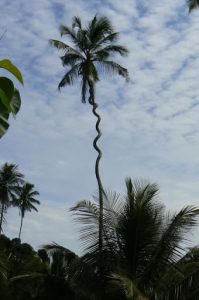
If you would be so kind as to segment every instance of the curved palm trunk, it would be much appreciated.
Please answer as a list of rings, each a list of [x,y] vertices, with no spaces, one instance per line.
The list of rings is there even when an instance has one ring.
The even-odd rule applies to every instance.
[[[21,221],[20,225],[19,236],[18,236],[20,240],[21,235],[21,233],[23,222],[23,216],[21,216]]]
[[[99,211],[100,209],[99,218],[99,251],[101,251],[103,244],[103,188],[102,183],[99,172],[99,166],[100,160],[102,156],[102,152],[97,143],[101,136],[102,135],[100,130],[99,127],[99,126],[101,119],[100,115],[96,112],[97,107],[98,109],[98,105],[94,100],[91,104],[93,107],[92,111],[95,116],[97,119],[95,128],[96,128],[97,133],[98,133],[93,142],[93,146],[96,151],[98,152],[98,154],[95,165],[95,173],[98,185],[99,195]]]
[[[2,203],[1,210],[0,223],[0,236],[2,233],[2,229],[3,219],[4,209],[5,205],[3,204]]]

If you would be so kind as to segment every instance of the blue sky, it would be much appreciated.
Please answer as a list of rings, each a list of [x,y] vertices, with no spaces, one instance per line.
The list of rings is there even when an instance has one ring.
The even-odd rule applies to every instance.
[[[132,0],[84,1],[24,0],[12,1],[0,0],[1,8],[0,31],[6,33],[0,42],[1,58],[10,58],[22,71],[25,83],[24,88],[20,87],[22,98],[22,108],[16,119],[11,121],[10,129],[1,142],[0,163],[11,162],[18,164],[20,169],[40,192],[41,205],[38,213],[26,214],[22,235],[22,239],[36,246],[53,241],[60,243],[79,252],[78,232],[67,210],[80,199],[90,199],[97,189],[94,173],[94,164],[96,155],[92,147],[92,141],[95,135],[94,124],[95,120],[92,115],[90,106],[81,104],[78,84],[58,92],[57,85],[64,73],[59,57],[59,53],[47,43],[50,38],[60,39],[58,28],[60,24],[70,25],[74,15],[78,15],[86,22],[96,14],[105,15],[111,19],[116,31],[120,31],[120,43],[126,45],[131,53],[127,58],[115,58],[128,69],[132,80],[127,85],[122,78],[104,76],[97,87],[97,100],[100,106],[103,136],[100,142],[103,152],[101,172],[105,187],[124,193],[124,179],[128,176],[135,178],[145,178],[158,183],[160,187],[160,198],[171,212],[189,204],[199,205],[199,158],[198,154],[199,144],[199,89],[198,85],[199,65],[199,33],[198,10],[189,15],[184,1],[174,0],[163,1],[153,0],[143,0],[141,6],[139,1]],[[17,210],[12,210],[8,213],[5,233],[13,237],[18,233],[19,218]],[[198,230],[191,238],[193,244],[199,243]]]

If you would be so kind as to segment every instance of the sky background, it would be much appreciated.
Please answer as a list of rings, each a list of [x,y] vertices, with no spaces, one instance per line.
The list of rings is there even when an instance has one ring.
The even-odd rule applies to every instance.
[[[77,228],[67,210],[81,199],[91,199],[97,190],[94,169],[96,154],[92,147],[92,142],[95,135],[95,119],[92,115],[90,104],[81,104],[79,84],[62,89],[61,94],[56,88],[65,71],[61,64],[58,51],[49,45],[48,39],[61,39],[58,28],[60,24],[71,25],[73,15],[80,16],[84,22],[89,21],[95,14],[107,16],[112,22],[116,31],[120,31],[120,43],[128,47],[130,54],[127,58],[114,57],[117,61],[128,68],[132,80],[128,84],[121,78],[104,76],[97,86],[97,98],[102,118],[101,126],[103,134],[100,144],[103,151],[103,157],[101,165],[101,173],[105,187],[123,193],[125,189],[124,179],[128,176],[135,178],[144,178],[158,183],[160,190],[160,198],[168,209],[172,212],[190,204],[199,206],[199,37],[199,10],[195,10],[190,16],[184,0],[142,0],[72,1],[36,0],[32,1],[22,0],[15,1],[7,0],[0,0],[0,33],[6,32],[0,43],[0,59],[9,58],[19,67],[23,74],[25,83],[24,88],[15,83],[19,87],[22,99],[22,107],[16,119],[12,120],[9,130],[0,143],[0,164],[7,162],[18,164],[20,171],[24,173],[27,180],[35,184],[35,188],[40,192],[40,202],[39,213],[27,213],[22,231],[22,239],[36,247],[54,241],[80,253]],[[7,213],[7,224],[4,228],[4,233],[11,237],[17,236],[20,222],[18,211],[13,209]],[[192,244],[199,244],[199,229],[190,238]]]

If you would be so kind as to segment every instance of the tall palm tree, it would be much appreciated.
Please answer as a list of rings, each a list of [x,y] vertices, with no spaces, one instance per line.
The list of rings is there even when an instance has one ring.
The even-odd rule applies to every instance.
[[[190,12],[195,9],[199,7],[199,0],[187,0],[188,5],[189,9],[189,13]]]
[[[35,200],[35,196],[39,195],[39,192],[35,190],[34,189],[34,185],[28,182],[26,182],[22,187],[18,187],[18,193],[17,197],[15,197],[14,201],[14,205],[18,207],[19,209],[20,214],[21,218],[19,233],[19,239],[20,239],[23,222],[23,220],[25,216],[26,211],[30,211],[33,210],[37,212],[38,212],[38,209],[34,206],[40,204],[40,201],[36,199]]]
[[[99,75],[102,70],[109,73],[115,73],[123,77],[127,80],[129,79],[128,71],[120,65],[110,59],[112,55],[118,54],[122,56],[126,56],[128,52],[126,48],[114,43],[118,40],[119,33],[115,32],[109,20],[105,17],[99,17],[95,16],[86,27],[82,26],[81,18],[75,16],[71,27],[61,25],[60,30],[61,36],[65,35],[68,36],[73,45],[73,48],[70,44],[55,40],[50,40],[50,44],[63,51],[63,55],[61,59],[63,66],[69,68],[57,87],[60,89],[65,86],[73,84],[75,80],[79,78],[81,82],[81,97],[83,104],[87,101],[92,107],[92,112],[97,119],[96,126],[97,135],[93,141],[93,145],[98,154],[95,165],[95,173],[98,185],[100,209],[99,219],[99,249],[102,248],[103,207],[103,187],[99,171],[99,165],[102,153],[97,143],[101,135],[101,132],[99,126],[101,119],[100,115],[97,112],[98,105],[95,96],[95,89],[96,83],[100,80]]]
[[[107,267],[109,274],[110,284],[124,291],[126,295],[125,299],[142,300],[166,300],[192,299],[185,293],[185,287],[188,287],[192,294],[196,293],[199,300],[198,286],[197,281],[199,277],[199,255],[193,259],[188,259],[190,252],[186,253],[185,248],[185,243],[187,240],[187,234],[196,224],[199,213],[199,209],[189,206],[172,215],[165,214],[164,208],[159,202],[157,198],[158,194],[158,189],[157,185],[138,181],[133,182],[129,178],[126,182],[127,190],[125,197],[121,198],[115,193],[111,194],[104,193],[104,203],[103,252],[105,255],[104,263]],[[81,237],[87,246],[87,250],[94,254],[96,253],[95,241],[98,224],[99,207],[97,203],[86,201],[82,201],[72,208],[77,220],[84,225],[81,229],[82,236]]]
[[[0,210],[1,208],[0,215],[0,235],[1,235],[4,216],[4,214],[9,206],[12,205],[12,201],[14,197],[16,194],[17,189],[20,184],[23,183],[23,179],[24,175],[18,171],[18,166],[14,164],[10,164],[6,163],[0,167]]]

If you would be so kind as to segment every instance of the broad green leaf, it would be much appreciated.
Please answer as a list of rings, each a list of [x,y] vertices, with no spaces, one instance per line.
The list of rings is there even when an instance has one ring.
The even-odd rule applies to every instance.
[[[1,100],[4,106],[5,106],[8,111],[9,112],[13,111],[12,110],[10,103],[10,101],[7,96],[5,92],[0,87],[0,102]]]
[[[11,109],[14,116],[17,114],[21,106],[21,99],[19,91],[16,89],[15,88],[13,96],[10,103]]]
[[[0,62],[0,68],[6,69],[8,71],[15,76],[22,85],[23,85],[23,78],[21,73],[17,67],[13,64],[12,63],[10,60],[6,59],[2,60]]]
[[[14,85],[12,81],[6,77],[0,77],[0,89],[2,89],[5,93],[8,99],[11,99],[13,97],[14,91]]]
[[[4,135],[7,130],[9,126],[9,124],[8,120],[9,116],[8,114],[4,116],[1,114],[0,115],[0,138]]]

